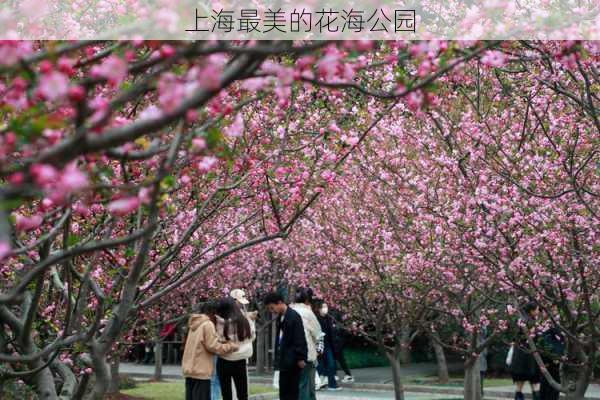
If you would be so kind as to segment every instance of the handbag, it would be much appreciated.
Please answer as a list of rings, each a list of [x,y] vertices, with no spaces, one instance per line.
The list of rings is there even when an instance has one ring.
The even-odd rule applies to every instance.
[[[506,359],[506,364],[507,366],[511,366],[513,360],[514,350],[514,343],[509,349]]]

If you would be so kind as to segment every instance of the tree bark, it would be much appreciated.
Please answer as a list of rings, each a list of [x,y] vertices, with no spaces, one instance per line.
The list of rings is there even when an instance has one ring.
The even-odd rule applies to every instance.
[[[592,371],[592,367],[588,365],[578,368],[576,375],[575,386],[575,391],[568,391],[565,395],[565,400],[582,400],[585,398],[585,394],[588,388],[591,379]]]
[[[432,339],[431,342],[435,354],[437,365],[438,377],[439,383],[449,383],[449,375],[447,363],[443,346],[439,344],[439,340]],[[435,334],[437,339],[439,339],[438,333],[431,333],[432,338]]]
[[[265,371],[265,348],[266,350],[265,341],[266,343],[265,337],[268,330],[263,330],[257,335],[256,346],[256,372],[259,374],[263,374]]]
[[[153,380],[159,381],[162,380],[162,353],[163,345],[162,340],[158,339],[155,343],[154,349],[155,365],[154,375],[153,376]]]
[[[115,394],[119,392],[120,385],[119,368],[120,364],[120,360],[117,355],[110,363],[110,371],[111,379],[108,387],[107,394]]]
[[[479,359],[477,357],[476,359],[472,359],[465,362],[464,391],[464,400],[482,400],[481,387],[481,379],[479,363]]]
[[[394,391],[394,396],[395,400],[404,400],[404,390],[402,382],[400,355],[393,354],[386,350],[386,356],[388,359],[392,368],[392,372]]]
[[[406,325],[402,327],[401,336],[401,341],[402,345],[400,355],[400,360],[401,364],[405,365],[410,364],[411,360],[411,353],[410,349],[411,339],[411,331],[410,326]]]

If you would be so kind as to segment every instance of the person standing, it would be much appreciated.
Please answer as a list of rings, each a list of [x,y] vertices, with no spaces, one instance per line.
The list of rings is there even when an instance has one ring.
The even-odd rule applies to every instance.
[[[346,330],[337,322],[342,320],[341,315],[338,311],[331,312],[333,327],[333,345],[334,357],[335,361],[337,361],[344,372],[345,375],[341,382],[350,383],[354,382],[354,378],[348,366],[344,356],[344,349],[346,342],[346,337],[347,335]]]
[[[276,331],[275,362],[275,366],[279,371],[279,400],[299,400],[299,391],[300,377],[302,370],[306,366],[308,355],[308,349],[301,316],[284,302],[283,297],[277,293],[273,292],[266,295],[263,301],[266,308],[272,313],[278,315]]]
[[[289,306],[300,315],[303,323],[308,352],[306,365],[303,369],[300,379],[299,396],[299,400],[316,400],[315,374],[315,370],[317,358],[317,345],[324,337],[320,324],[310,305],[312,300],[312,291],[309,289],[300,289],[297,293],[296,298],[296,302]]]
[[[248,400],[248,394],[247,359],[251,357],[253,353],[253,342],[256,336],[255,331],[255,325],[253,320],[248,319],[238,306],[236,302],[233,298],[228,298],[220,301],[217,310],[217,315],[221,318],[217,325],[217,331],[221,337],[239,345],[239,349],[233,352],[218,357],[217,364],[217,372],[222,391],[223,400],[232,400],[232,379],[235,385],[238,400]]]
[[[523,317],[519,322],[521,331],[518,338],[513,344],[513,354],[510,369],[511,375],[516,387],[515,394],[515,400],[525,400],[522,391],[525,382],[529,382],[532,390],[532,398],[535,400],[540,400],[540,387],[541,373],[538,365],[534,357],[531,353],[527,340],[527,335],[528,327],[536,322],[539,312],[539,306],[531,301],[523,307]]]
[[[540,348],[540,355],[548,372],[555,381],[560,384],[560,358],[564,355],[565,349],[565,339],[559,329],[554,326],[551,326],[542,333]],[[546,378],[544,374],[541,374],[540,397],[543,400],[559,400],[560,392],[554,388]],[[555,315],[559,313],[555,310],[553,310]]]
[[[328,314],[328,307],[326,303],[318,301],[320,302],[316,302],[316,306],[319,311],[318,318],[322,330],[325,335],[324,346],[324,350],[318,366],[319,374],[326,377],[327,381],[327,389],[331,391],[341,390],[336,381],[336,364],[334,356],[334,332],[333,319]],[[325,381],[325,378],[321,377],[321,381]]]
[[[203,304],[201,314],[192,314],[189,319],[188,324],[188,331],[182,361],[182,374],[185,379],[185,384],[186,400],[210,400],[211,394],[210,378],[213,372],[213,354],[217,354],[221,355],[229,353],[238,349],[238,346],[234,343],[219,343],[215,325],[215,316],[216,306],[212,302]]]

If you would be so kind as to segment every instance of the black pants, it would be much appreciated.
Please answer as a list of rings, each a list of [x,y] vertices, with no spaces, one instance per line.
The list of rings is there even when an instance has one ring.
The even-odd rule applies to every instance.
[[[190,378],[185,378],[186,396],[186,400],[210,400],[210,380],[202,380]]]
[[[299,388],[301,372],[301,368],[295,368],[293,369],[284,371],[280,371],[279,380],[279,390],[280,400],[299,400]]]
[[[225,360],[221,358],[218,358],[216,367],[221,389],[223,400],[232,400],[232,378],[235,385],[237,397],[238,400],[248,400],[248,381],[246,365],[246,360],[232,361]]]
[[[340,349],[334,352],[335,360],[338,361],[339,365],[346,375],[351,376],[352,376],[352,374],[349,369],[346,362],[343,351],[343,348],[340,348]]]
[[[541,400],[559,400],[560,392],[554,389],[546,379],[542,373],[540,388],[540,396]],[[554,363],[550,361],[544,361],[548,371],[557,383],[560,383],[560,368],[559,364]]]

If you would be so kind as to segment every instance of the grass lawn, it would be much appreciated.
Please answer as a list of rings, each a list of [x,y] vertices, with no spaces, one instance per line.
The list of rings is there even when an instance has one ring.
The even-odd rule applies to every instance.
[[[151,400],[181,400],[185,398],[185,384],[183,380],[178,381],[164,382],[139,382],[135,388],[121,391],[121,393],[130,396]],[[249,388],[249,394],[251,395],[272,392],[275,390],[268,386],[251,384]]]

